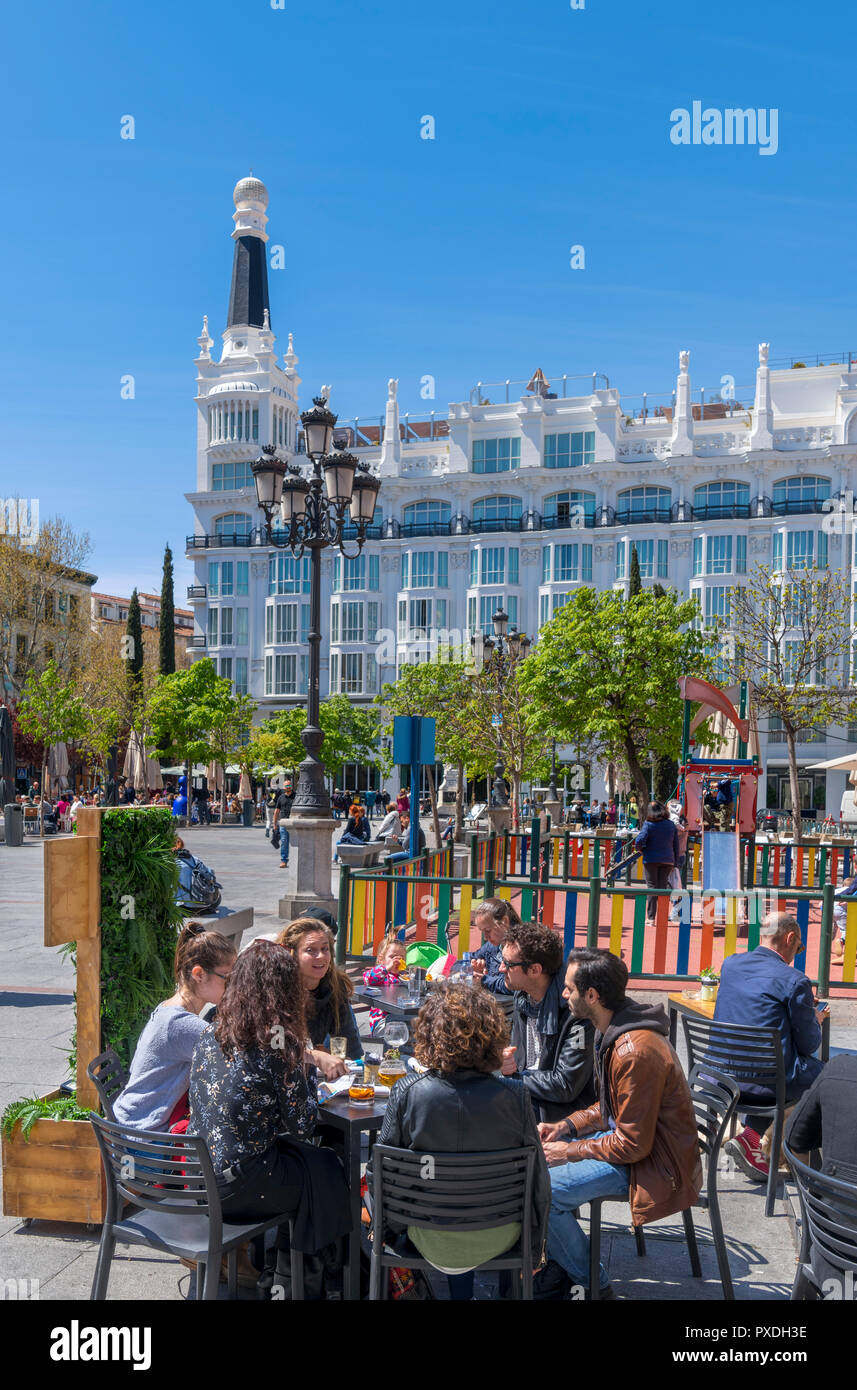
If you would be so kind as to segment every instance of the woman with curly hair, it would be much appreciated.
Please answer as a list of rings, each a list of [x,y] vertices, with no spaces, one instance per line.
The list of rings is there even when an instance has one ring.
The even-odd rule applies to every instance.
[[[532,1218],[534,1249],[543,1251],[550,1205],[550,1182],[529,1097],[520,1081],[497,1075],[509,1037],[504,1014],[492,996],[465,984],[448,983],[434,992],[421,1010],[413,1029],[415,1057],[428,1071],[401,1079],[393,1088],[378,1141],[382,1144],[416,1151],[449,1154],[532,1147],[536,1152]],[[483,1231],[465,1232],[407,1227],[408,1237],[427,1261],[447,1275],[453,1301],[472,1299],[475,1268],[509,1250],[520,1237],[518,1222]]]
[[[308,1054],[305,1015],[305,991],[296,960],[274,943],[259,940],[237,958],[213,1026],[204,1032],[193,1053],[190,1087],[191,1132],[207,1140],[225,1216],[234,1221],[254,1221],[273,1213],[295,1218],[295,1248],[313,1254],[350,1230],[349,1196],[340,1164],[332,1152],[293,1142],[308,1139],[315,1129],[318,1112],[315,1069]],[[281,1228],[278,1249],[288,1249],[288,1225]]]
[[[338,1036],[347,1038],[347,1056],[352,1059],[362,1056],[363,1049],[356,1020],[349,1001],[354,988],[347,975],[334,964],[334,934],[316,918],[300,917],[289,923],[279,934],[278,944],[285,947],[295,958],[306,993],[305,1004],[308,1033],[316,1053],[315,1059],[328,1079],[332,1078],[330,1068],[324,1064],[323,1057],[329,1054],[329,1037]],[[343,1074],[345,1067],[340,1067],[338,1074]]]

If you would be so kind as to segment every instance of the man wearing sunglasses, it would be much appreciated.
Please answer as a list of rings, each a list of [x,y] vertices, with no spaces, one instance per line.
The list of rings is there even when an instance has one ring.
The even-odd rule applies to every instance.
[[[553,929],[538,924],[516,922],[509,925],[501,950],[500,970],[508,990],[515,995],[512,1023],[512,1046],[504,1051],[502,1074],[520,1077],[529,1093],[538,1120],[548,1122],[566,1117],[573,1102],[583,1108],[593,1101],[593,1024],[574,1017],[563,1001],[563,959],[561,938]]]

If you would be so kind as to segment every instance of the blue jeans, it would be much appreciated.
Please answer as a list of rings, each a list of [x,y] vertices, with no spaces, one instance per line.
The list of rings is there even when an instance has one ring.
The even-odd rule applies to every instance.
[[[290,840],[289,833],[281,820],[279,824],[280,842],[280,854],[282,863],[288,864]]]
[[[598,1160],[586,1159],[549,1168],[552,1192],[551,1207],[549,1215],[547,1250],[548,1256],[562,1266],[575,1283],[589,1288],[589,1240],[572,1214],[573,1210],[593,1198],[615,1196],[628,1197],[629,1175],[627,1166],[614,1165]],[[606,1286],[608,1279],[602,1264],[600,1284],[602,1288]],[[587,1138],[598,1138],[608,1132],[600,1132]]]

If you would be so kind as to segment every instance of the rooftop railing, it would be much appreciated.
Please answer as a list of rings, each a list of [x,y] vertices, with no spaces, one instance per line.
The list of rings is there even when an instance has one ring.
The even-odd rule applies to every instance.
[[[534,377],[516,380],[510,379],[497,382],[477,382],[469,394],[470,405],[486,405],[513,402],[529,396],[549,400],[572,398],[595,393],[598,389],[609,389],[609,378],[603,373],[593,372],[579,375],[564,374],[547,379],[538,387],[533,387]],[[580,389],[570,389],[576,385]]]

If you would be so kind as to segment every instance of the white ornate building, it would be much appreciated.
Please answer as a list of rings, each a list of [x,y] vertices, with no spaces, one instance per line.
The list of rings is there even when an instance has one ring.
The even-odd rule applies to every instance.
[[[688,352],[680,352],[675,390],[662,397],[627,398],[601,374],[480,384],[447,411],[416,419],[400,416],[395,380],[389,383],[384,419],[338,422],[337,440],[376,466],[382,478],[375,523],[359,559],[323,558],[322,694],[339,691],[367,703],[404,663],[425,659],[438,642],[467,640],[502,605],[518,628],[533,637],[577,585],[625,586],[634,544],[644,580],[697,594],[706,618],[727,613],[730,589],[758,564],[853,566],[850,524],[857,481],[857,365],[847,353],[830,365],[769,365],[767,344],[761,344],[755,384],[741,390],[728,379],[714,399],[691,389]],[[226,327],[219,361],[205,319],[197,362],[198,446],[193,535],[187,539],[197,578],[187,592],[195,610],[194,654],[207,656],[266,712],[303,699],[306,687],[306,636],[309,618],[309,564],[264,545],[249,463],[272,441],[291,457],[301,450],[297,364],[292,335],[278,363],[269,318],[266,252],[268,191],[252,176],[235,188],[235,260]],[[773,804],[785,805],[786,746],[772,728],[763,748]],[[799,749],[802,766],[845,753],[852,730],[834,728]],[[846,775],[807,773],[807,796],[837,814]]]

